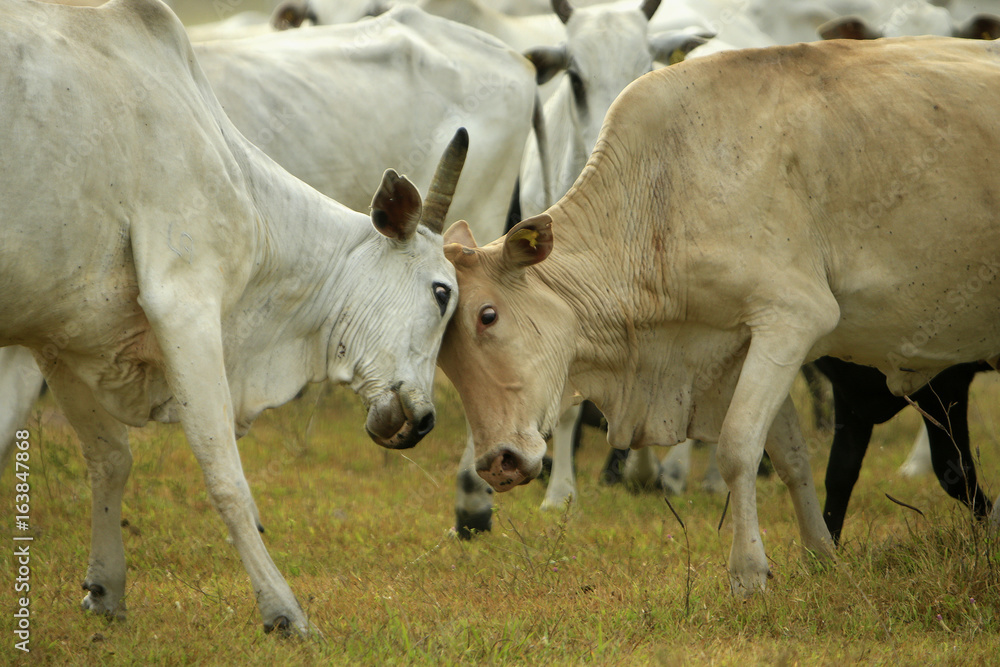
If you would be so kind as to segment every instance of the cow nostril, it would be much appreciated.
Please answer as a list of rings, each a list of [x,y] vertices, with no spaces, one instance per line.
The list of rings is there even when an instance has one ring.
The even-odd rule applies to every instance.
[[[417,432],[419,436],[424,436],[432,430],[435,424],[435,418],[433,413],[427,413],[420,421],[417,427]]]
[[[512,452],[508,451],[505,451],[502,456],[501,463],[501,469],[505,472],[517,472],[520,466],[520,460],[518,456]]]

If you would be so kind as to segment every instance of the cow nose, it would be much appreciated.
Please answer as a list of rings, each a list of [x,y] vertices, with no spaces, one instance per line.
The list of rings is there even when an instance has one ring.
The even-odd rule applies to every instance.
[[[420,421],[417,426],[417,433],[420,438],[426,435],[434,428],[435,422],[435,417],[433,412],[428,412]]]
[[[480,467],[477,471],[479,475],[497,491],[502,492],[529,481],[533,475],[526,472],[523,458],[515,452],[503,447],[489,463],[488,467]]]

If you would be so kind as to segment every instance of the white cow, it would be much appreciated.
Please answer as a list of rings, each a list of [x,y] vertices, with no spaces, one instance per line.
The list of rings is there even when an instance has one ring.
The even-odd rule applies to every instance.
[[[521,168],[520,183],[521,213],[526,216],[537,214],[567,191],[581,171],[595,143],[606,112],[616,97],[629,83],[652,69],[654,61],[668,62],[682,58],[688,52],[706,42],[705,36],[673,31],[654,35],[648,33],[648,24],[660,4],[660,0],[645,0],[640,7],[637,0],[623,6],[619,3],[574,9],[568,0],[552,0],[553,10],[566,27],[567,41],[557,47],[537,46],[526,52],[528,59],[535,65],[540,86],[559,74],[563,74],[554,93],[543,107],[544,128],[543,149],[548,157],[549,173],[543,173],[538,142],[531,138],[527,144]]]
[[[886,2],[877,0],[748,0],[746,14],[758,27],[778,44],[787,44],[818,40],[817,28],[822,25],[841,16],[856,16],[873,23],[882,21],[887,14],[883,6]]]
[[[977,14],[985,14],[1000,15],[1000,0],[934,0],[933,4],[944,7],[949,10],[954,19],[959,21],[963,21]]]
[[[651,33],[694,27],[715,35],[714,39],[693,50],[689,57],[693,58],[700,57],[721,51],[742,48],[756,48],[774,45],[776,41],[772,37],[761,30],[748,14],[748,0],[675,0],[669,3],[663,3],[650,22]]]
[[[472,135],[465,176],[459,184],[450,210],[454,216],[477,221],[476,233],[485,238],[500,237],[528,135],[534,99],[534,67],[510,47],[472,28],[430,15],[414,7],[398,7],[377,18],[349,25],[320,27],[237,40],[194,44],[195,53],[226,113],[242,133],[286,169],[325,194],[359,211],[367,208],[372,190],[379,182],[384,164],[398,165],[421,190],[429,185],[439,154],[456,126],[466,126]],[[21,410],[12,411],[14,404],[0,403],[0,417],[22,425],[41,384],[34,387],[19,384]]]
[[[513,16],[500,11],[486,0],[413,0],[409,2],[382,0],[287,0],[275,10],[273,24],[279,27],[303,24],[307,21],[320,25],[327,25],[354,22],[366,16],[374,16],[386,12],[394,5],[415,4],[429,13],[461,23],[495,36],[519,51],[523,51],[541,44],[553,46],[565,38],[565,31],[557,18],[549,13]]]
[[[879,368],[894,394],[911,393],[952,364],[1000,357],[1000,212],[1000,175],[992,161],[1000,149],[1000,53],[992,42],[943,38],[900,38],[869,42],[835,41],[729,52],[655,71],[630,84],[609,111],[595,151],[574,187],[545,213],[517,224],[504,238],[480,249],[462,222],[446,233],[446,253],[456,266],[460,289],[459,307],[448,328],[438,362],[459,390],[475,441],[477,472],[497,490],[509,490],[538,474],[547,435],[574,394],[593,400],[609,420],[609,442],[619,448],[677,444],[688,437],[717,442],[719,468],[732,494],[733,543],[728,567],[734,592],[762,591],[770,571],[757,524],[755,474],[765,447],[795,506],[803,545],[823,557],[833,552],[789,391],[802,362],[827,354]]]
[[[279,163],[317,189],[356,209],[367,205],[368,192],[386,164],[400,165],[419,188],[430,182],[436,156],[456,126],[467,126],[472,137],[465,176],[456,191],[451,210],[453,217],[476,221],[476,233],[487,239],[501,237],[531,124],[535,95],[534,69],[529,62],[502,42],[468,26],[431,15],[413,6],[400,6],[374,18],[355,23],[284,32],[253,39],[195,45],[196,54],[226,112],[243,133]],[[482,530],[491,515],[491,491],[476,475],[466,473],[477,493],[475,499],[460,491],[470,484],[460,480],[456,512],[476,504],[475,518],[457,520]]]
[[[291,399],[306,382],[328,379],[350,384],[368,407],[367,430],[377,443],[394,448],[413,446],[433,425],[432,387],[438,342],[454,306],[455,272],[442,255],[439,231],[462,157],[460,134],[424,207],[413,184],[389,170],[373,201],[371,219],[323,196],[280,168],[240,134],[223,112],[199,66],[182,25],[164,4],[151,0],[117,0],[97,9],[74,9],[22,0],[0,0],[0,34],[3,150],[0,154],[0,346],[21,345],[31,348],[59,404],[81,439],[93,489],[92,541],[83,608],[114,616],[124,612],[125,558],[120,526],[121,498],[131,465],[126,425],[141,426],[150,421],[179,421],[204,473],[206,485],[248,572],[265,627],[308,632],[309,622],[260,540],[256,511],[235,444],[260,412]]]
[[[881,22],[872,23],[859,16],[847,16],[835,19],[820,26],[816,31],[824,39],[848,38],[853,39],[872,39],[911,35],[933,35],[992,40],[1000,36],[1000,17],[985,13],[975,14],[958,22],[945,8],[911,0],[896,7]]]
[[[471,137],[465,176],[457,187],[450,211],[454,217],[477,221],[476,233],[492,239],[502,235],[529,131],[535,99],[534,71],[529,61],[503,43],[469,27],[434,16],[412,6],[400,6],[378,17],[351,24],[286,31],[240,40],[217,41],[194,45],[195,53],[227,115],[243,134],[283,167],[323,193],[356,210],[365,211],[386,164],[398,167],[422,190],[430,184],[438,157],[457,127],[466,126]]]

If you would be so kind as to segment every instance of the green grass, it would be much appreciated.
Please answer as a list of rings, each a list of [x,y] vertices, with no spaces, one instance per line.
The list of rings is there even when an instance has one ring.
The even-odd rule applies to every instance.
[[[89,488],[75,439],[49,398],[41,402],[32,430],[31,655],[14,651],[10,613],[4,613],[0,663],[109,664],[723,664],[987,664],[1000,654],[1000,562],[996,542],[929,478],[908,481],[895,475],[919,423],[914,412],[877,428],[854,498],[836,564],[821,565],[802,555],[789,496],[777,479],[758,484],[761,524],[774,575],[767,594],[746,600],[730,597],[726,571],[731,525],[717,531],[725,500],[696,490],[671,502],[687,528],[683,530],[660,495],[635,495],[595,482],[606,451],[602,433],[590,431],[579,458],[579,500],[562,512],[540,513],[543,488],[538,482],[499,496],[493,532],[468,543],[451,539],[454,474],[464,432],[461,409],[451,387],[439,388],[437,429],[416,448],[403,453],[380,450],[363,433],[364,414],[356,397],[344,390],[316,387],[303,399],[264,415],[241,443],[243,464],[265,523],[267,548],[325,639],[300,641],[264,635],[245,572],[210,502],[199,470],[178,427],[154,426],[131,432],[135,462],[124,502],[129,617],[122,623],[86,615],[79,608],[89,548]],[[982,447],[981,478],[987,483],[1000,479],[994,405],[1000,389],[995,377],[976,380],[971,415],[974,443]],[[7,546],[0,551],[0,598],[12,612],[15,563]],[[817,484],[821,486],[829,436],[808,430]],[[13,505],[13,470],[0,476],[0,503]],[[922,510],[924,517],[886,500],[886,493]],[[11,546],[11,519],[0,528],[0,539]]]

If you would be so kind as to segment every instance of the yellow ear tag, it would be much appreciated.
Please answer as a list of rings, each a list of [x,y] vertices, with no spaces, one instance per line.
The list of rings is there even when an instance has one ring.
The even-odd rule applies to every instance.
[[[680,49],[675,49],[671,54],[669,60],[669,64],[673,65],[683,61],[685,58],[685,53]]]
[[[536,230],[526,229],[521,229],[512,236],[511,240],[514,241],[527,240],[532,249],[536,249],[539,234]]]

